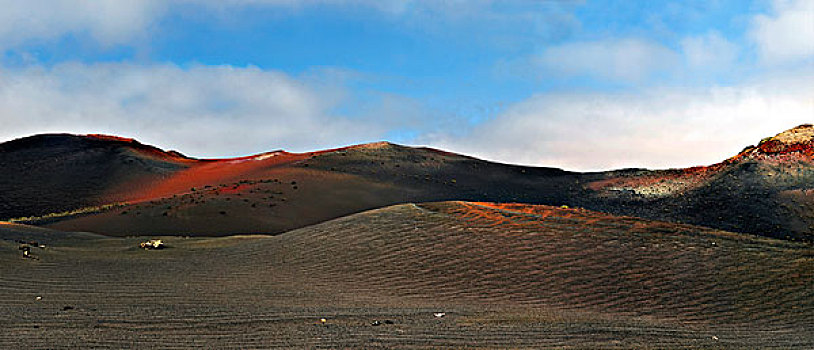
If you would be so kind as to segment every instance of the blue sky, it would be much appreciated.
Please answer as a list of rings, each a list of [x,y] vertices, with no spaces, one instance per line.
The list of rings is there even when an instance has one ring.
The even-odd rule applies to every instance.
[[[303,151],[385,139],[399,143],[434,146],[498,161],[591,170],[619,167],[675,167],[717,162],[761,138],[814,119],[814,0],[700,1],[566,1],[276,0],[72,1],[0,1],[0,101],[1,141],[41,132],[108,133],[122,135],[201,157],[242,155],[280,148]]]

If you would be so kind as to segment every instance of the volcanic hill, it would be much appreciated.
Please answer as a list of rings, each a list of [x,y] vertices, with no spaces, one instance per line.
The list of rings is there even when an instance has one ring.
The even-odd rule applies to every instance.
[[[99,135],[40,135],[0,144],[0,218],[0,257],[0,348],[465,348],[742,349],[747,348],[814,349],[814,249],[811,240],[813,208],[812,125],[804,125],[769,138],[720,163],[702,167],[666,170],[624,170],[588,173],[500,164],[432,149],[377,143],[306,153],[270,152],[241,158],[201,160],[166,151],[128,139]],[[151,239],[163,239],[163,249],[145,249],[138,244]]]
[[[707,166],[673,170],[608,172],[603,180],[590,182],[587,187],[595,191],[586,197],[579,197],[578,204],[592,209],[606,212],[674,222],[684,222],[738,232],[743,232],[778,238],[812,241],[814,237],[814,147],[814,125],[805,124],[764,139],[756,146],[748,146],[740,153],[720,163]]]
[[[552,168],[525,167],[490,162],[428,148],[414,148],[383,142],[308,153],[271,152],[233,159],[195,159],[122,138],[98,135],[39,135],[0,144],[0,161],[4,175],[0,181],[0,218],[65,230],[94,232],[110,235],[131,235],[147,232],[168,235],[227,235],[239,233],[274,234],[362,211],[400,203],[457,200],[562,205],[678,223],[686,223],[777,238],[812,240],[814,233],[814,168],[812,150],[814,126],[803,125],[766,139],[723,162],[709,166],[668,170],[624,170],[581,174]]]

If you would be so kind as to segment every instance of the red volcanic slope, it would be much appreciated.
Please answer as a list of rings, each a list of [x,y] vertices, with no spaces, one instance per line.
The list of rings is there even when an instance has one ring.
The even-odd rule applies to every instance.
[[[282,151],[267,152],[256,155],[232,158],[195,160],[186,158],[188,168],[180,171],[167,178],[140,184],[123,184],[123,186],[112,189],[111,194],[126,192],[130,194],[126,200],[130,202],[142,202],[190,192],[193,188],[211,185],[235,183],[241,181],[257,181],[280,175],[279,171],[283,168],[319,155],[355,149],[374,148],[389,145],[385,142],[379,142],[304,153],[293,153]],[[138,188],[134,193],[132,188]]]
[[[176,173],[167,178],[147,184],[140,184],[136,186],[132,184],[125,184],[112,190],[113,193],[125,192],[135,187],[137,191],[131,193],[129,200],[138,202],[161,198],[177,194],[190,192],[192,188],[215,184],[236,182],[242,180],[261,179],[269,169],[285,164],[289,164],[308,157],[303,154],[293,154],[282,152],[278,152],[268,158],[264,155],[231,159],[224,159],[201,161],[196,161],[187,168]]]

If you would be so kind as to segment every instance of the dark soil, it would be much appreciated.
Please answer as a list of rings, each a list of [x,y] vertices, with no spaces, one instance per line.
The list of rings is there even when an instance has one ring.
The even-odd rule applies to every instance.
[[[367,212],[272,236],[239,236],[216,238],[153,237],[112,238],[46,230],[17,225],[0,225],[0,348],[614,348],[663,349],[758,348],[809,349],[814,347],[814,256],[811,245],[682,225],[607,215],[586,210],[483,203],[450,202],[400,205]],[[31,248],[40,260],[21,259],[17,240],[42,242],[46,248]],[[138,247],[138,243],[151,238],[163,238],[168,248],[149,252]]]

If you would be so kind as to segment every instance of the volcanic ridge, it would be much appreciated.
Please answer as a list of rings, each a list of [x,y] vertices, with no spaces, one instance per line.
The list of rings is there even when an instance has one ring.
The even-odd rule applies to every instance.
[[[306,153],[270,152],[239,158],[202,160],[148,146],[131,139],[100,135],[40,135],[0,144],[0,164],[4,164],[4,176],[0,181],[0,218],[66,230],[94,232],[110,235],[131,235],[147,232],[169,235],[229,235],[237,233],[275,234],[358,212],[400,203],[458,200],[520,203],[580,207],[607,213],[702,226],[771,237],[812,241],[814,197],[810,185],[814,179],[813,152],[814,127],[808,123],[766,139],[729,159],[710,166],[668,170],[626,170],[591,173],[577,173],[551,168],[526,167],[495,163],[428,148],[413,148],[384,142]]]

